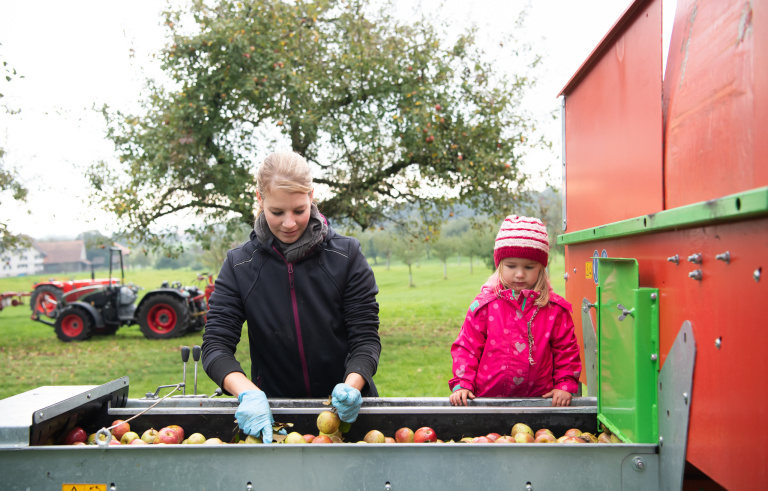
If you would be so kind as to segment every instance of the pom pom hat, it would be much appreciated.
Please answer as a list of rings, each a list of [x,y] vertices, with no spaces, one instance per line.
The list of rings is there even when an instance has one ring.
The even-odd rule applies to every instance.
[[[495,265],[497,268],[502,259],[509,257],[530,259],[539,262],[546,267],[548,260],[549,241],[546,227],[540,219],[514,215],[508,215],[501,226],[496,238],[494,250]]]

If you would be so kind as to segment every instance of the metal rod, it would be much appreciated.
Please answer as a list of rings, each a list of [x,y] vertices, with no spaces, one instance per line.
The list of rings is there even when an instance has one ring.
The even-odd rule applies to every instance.
[[[182,395],[185,395],[186,391],[186,364],[189,358],[190,352],[190,348],[187,346],[183,346],[181,349],[181,356],[183,364],[183,391]]]
[[[198,362],[200,358],[201,354],[201,346],[195,345],[192,350],[193,358],[195,363],[194,370],[194,395],[197,395],[197,372]]]

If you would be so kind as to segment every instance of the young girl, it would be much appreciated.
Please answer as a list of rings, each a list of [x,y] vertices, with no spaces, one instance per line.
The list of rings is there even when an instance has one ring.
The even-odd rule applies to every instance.
[[[497,235],[494,251],[496,270],[472,303],[457,339],[452,345],[453,377],[449,383],[452,392],[450,399],[451,405],[467,405],[467,399],[478,397],[535,397],[552,398],[552,406],[570,406],[572,394],[577,391],[581,366],[578,346],[571,317],[572,305],[552,291],[546,270],[549,242],[546,227],[539,219],[510,215],[504,221]]]

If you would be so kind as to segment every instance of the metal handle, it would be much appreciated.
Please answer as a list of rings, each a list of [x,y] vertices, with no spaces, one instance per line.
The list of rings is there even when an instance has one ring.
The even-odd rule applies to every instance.
[[[183,346],[181,349],[181,356],[182,362],[186,363],[189,359],[190,353],[190,348],[187,346]]]
[[[187,346],[183,346],[181,349],[181,356],[183,364],[183,388],[182,395],[185,395],[186,391],[186,364],[189,359],[190,352],[190,348]]]
[[[627,316],[631,316],[634,317],[634,308],[633,308],[629,310],[625,308],[622,304],[617,304],[617,308],[622,311],[622,316],[621,314],[618,318],[619,321],[623,321]]]
[[[194,373],[194,395],[197,395],[197,386],[198,372],[197,368],[201,353],[201,347],[196,345],[192,349],[193,357],[195,362]]]

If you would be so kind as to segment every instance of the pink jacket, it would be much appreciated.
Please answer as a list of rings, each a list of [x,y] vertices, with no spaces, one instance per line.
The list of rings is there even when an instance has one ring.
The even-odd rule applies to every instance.
[[[451,390],[457,385],[470,390],[478,397],[540,397],[555,388],[573,393],[577,391],[581,367],[578,344],[575,336],[571,304],[554,292],[550,292],[549,303],[538,311],[531,327],[534,342],[532,352],[534,364],[530,365],[527,329],[527,323],[536,310],[535,300],[538,296],[537,292],[525,289],[515,300],[512,290],[504,290],[500,297],[484,288],[471,305],[459,334],[451,349],[454,376],[449,383]]]

